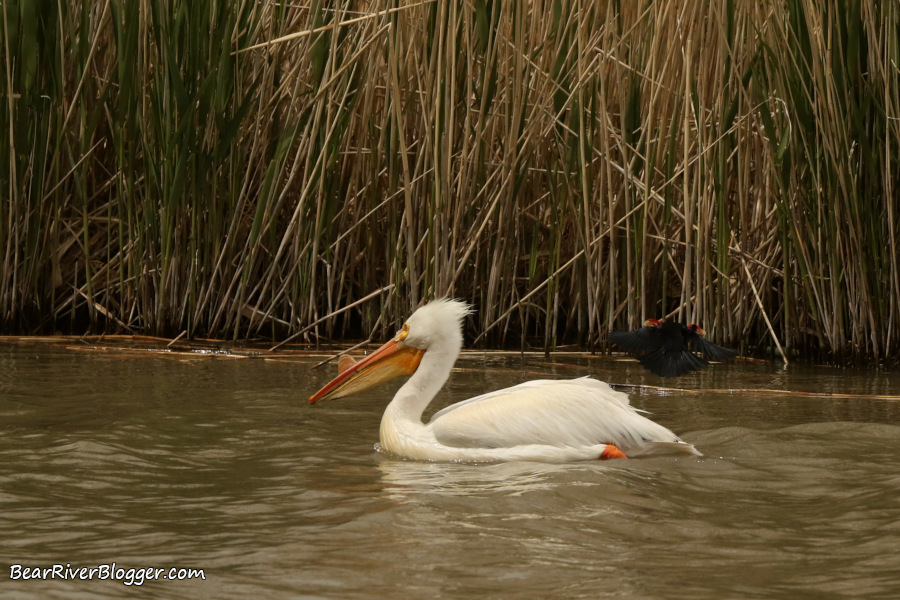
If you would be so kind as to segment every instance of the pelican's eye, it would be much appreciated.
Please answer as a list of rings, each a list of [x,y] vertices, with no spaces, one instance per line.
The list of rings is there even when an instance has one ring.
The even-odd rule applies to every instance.
[[[405,340],[409,333],[409,327],[408,323],[404,323],[401,329],[395,338],[397,342]]]

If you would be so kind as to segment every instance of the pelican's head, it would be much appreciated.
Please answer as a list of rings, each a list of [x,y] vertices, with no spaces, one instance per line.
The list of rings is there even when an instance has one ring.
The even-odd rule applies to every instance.
[[[454,362],[462,343],[461,321],[472,311],[467,304],[455,300],[439,299],[419,308],[412,314],[393,338],[367,357],[341,373],[309,399],[309,405],[323,400],[342,397],[370,388],[379,383],[395,377],[414,373],[428,350],[438,348],[452,356],[445,357]]]
[[[410,346],[424,350],[441,343],[456,342],[461,348],[462,342],[462,324],[464,317],[471,313],[471,307],[462,301],[446,299],[439,299],[426,304],[415,311],[404,324],[400,333],[407,332],[404,342]]]

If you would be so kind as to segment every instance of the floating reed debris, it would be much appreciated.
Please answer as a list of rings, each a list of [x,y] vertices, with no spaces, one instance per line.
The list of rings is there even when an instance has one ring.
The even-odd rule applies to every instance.
[[[695,0],[648,3],[560,0],[527,2],[302,2],[73,0],[64,2],[5,1],[2,5],[0,98],[5,125],[0,146],[0,329],[7,332],[118,331],[280,340],[302,331],[304,340],[382,337],[422,299],[446,294],[471,301],[478,311],[467,327],[484,345],[552,348],[564,342],[596,348],[609,328],[633,328],[652,315],[702,323],[712,339],[750,353],[773,348],[819,356],[889,359],[900,355],[900,189],[900,5],[872,0]]]

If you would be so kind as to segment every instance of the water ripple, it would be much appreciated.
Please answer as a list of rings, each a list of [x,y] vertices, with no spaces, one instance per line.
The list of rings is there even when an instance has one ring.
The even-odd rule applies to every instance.
[[[301,400],[327,377],[297,364],[208,359],[186,363],[165,359],[115,359],[57,353],[24,355],[0,351],[6,374],[0,382],[0,532],[9,563],[94,565],[112,561],[124,566],[188,566],[206,569],[206,581],[145,582],[141,594],[150,597],[280,598],[287,596],[342,598],[411,597],[517,597],[762,598],[893,597],[900,593],[900,576],[893,557],[900,530],[900,414],[893,402],[683,393],[633,394],[634,402],[699,446],[705,456],[556,465],[520,463],[486,465],[436,464],[394,460],[372,450],[385,400],[379,394],[309,410]],[[120,597],[124,586],[121,582],[3,581],[15,597]],[[441,402],[456,401],[479,390],[510,385],[521,379],[521,368],[494,361],[489,375],[475,369],[460,374]],[[751,365],[746,375],[730,367],[730,386],[763,384],[759,366]],[[791,375],[778,371],[779,385],[792,386]],[[842,371],[849,392],[856,380]],[[558,360],[547,371],[562,369]]]

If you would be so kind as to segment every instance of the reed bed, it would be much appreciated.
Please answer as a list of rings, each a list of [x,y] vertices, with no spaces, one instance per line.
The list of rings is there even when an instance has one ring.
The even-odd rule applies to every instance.
[[[0,96],[5,126],[0,145],[0,329],[7,332],[110,331],[312,341],[385,335],[423,299],[447,295],[471,301],[478,311],[466,327],[475,345],[553,348],[565,343],[596,349],[608,329],[638,326],[646,317],[666,315],[703,325],[713,339],[751,353],[775,349],[819,358],[893,360],[900,354],[900,201],[900,5],[872,0],[688,0],[684,2],[531,1],[293,2],[234,0],[6,0],[2,6]]]

